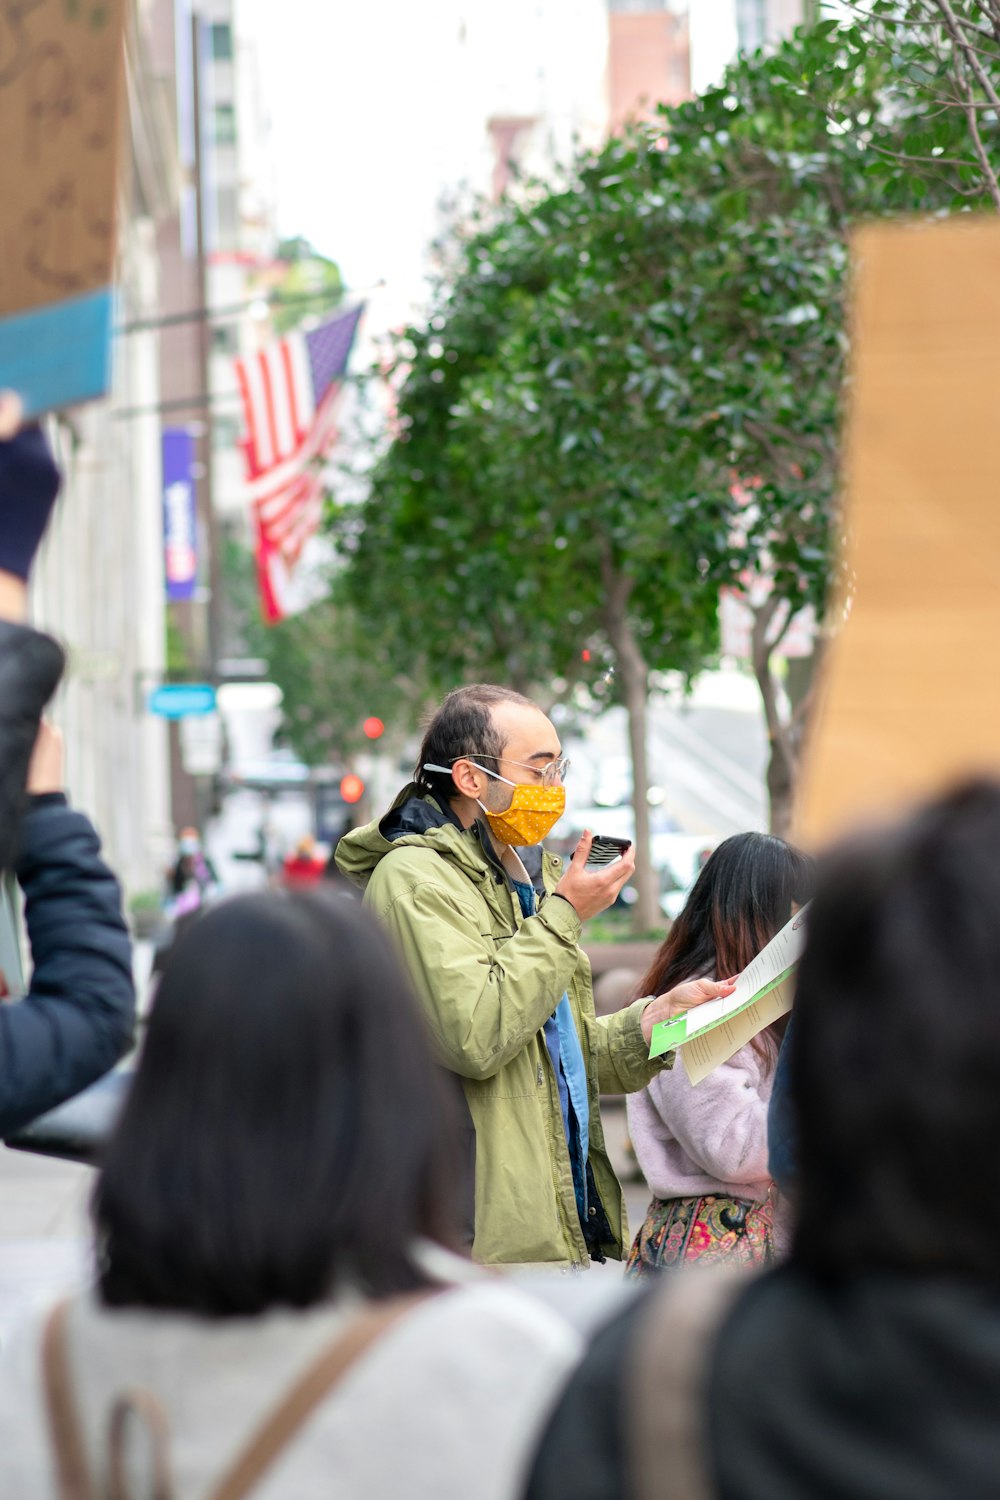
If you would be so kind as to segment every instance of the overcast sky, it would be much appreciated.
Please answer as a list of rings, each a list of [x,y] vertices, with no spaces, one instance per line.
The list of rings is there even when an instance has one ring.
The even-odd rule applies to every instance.
[[[304,233],[321,252],[338,261],[349,284],[361,287],[383,278],[417,278],[422,248],[436,230],[435,208],[442,187],[462,167],[448,99],[456,90],[455,50],[459,39],[454,0],[247,0],[240,0],[244,30],[258,38],[263,89],[271,114],[278,179],[278,215],[282,233]]]
[[[607,0],[369,0],[237,0],[239,33],[256,37],[263,93],[271,116],[281,233],[303,233],[319,251],[339,262],[348,285],[360,291],[383,279],[390,283],[394,302],[420,297],[426,247],[442,226],[438,207],[442,192],[473,176],[485,188],[489,179],[486,119],[489,114],[538,115],[565,126],[572,111],[574,131],[604,130]],[[692,35],[698,33],[699,82],[718,76],[735,43],[733,0],[696,0],[691,6]]]

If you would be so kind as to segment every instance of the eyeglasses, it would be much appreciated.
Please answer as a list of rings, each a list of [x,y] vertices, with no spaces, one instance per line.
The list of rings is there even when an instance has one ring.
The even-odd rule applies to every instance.
[[[571,763],[567,757],[561,756],[541,766],[507,760],[507,764],[514,765],[532,772],[539,777],[542,785],[550,786],[562,783],[565,779]],[[475,765],[478,759],[492,759],[499,762],[503,762],[505,758],[500,756],[480,755],[474,759],[469,756],[471,763]]]

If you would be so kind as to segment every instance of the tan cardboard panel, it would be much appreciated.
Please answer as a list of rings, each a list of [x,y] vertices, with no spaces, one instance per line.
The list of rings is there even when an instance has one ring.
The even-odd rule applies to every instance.
[[[845,445],[846,554],[856,586],[846,622],[828,653],[817,711],[810,730],[796,820],[797,838],[813,847],[872,816],[890,815],[970,771],[1000,772],[1000,221],[957,219],[942,224],[869,226],[854,236],[853,364]]]
[[[124,79],[124,29],[128,0],[0,0],[0,269],[0,316],[40,307],[103,287],[111,281],[114,257],[114,224]]]

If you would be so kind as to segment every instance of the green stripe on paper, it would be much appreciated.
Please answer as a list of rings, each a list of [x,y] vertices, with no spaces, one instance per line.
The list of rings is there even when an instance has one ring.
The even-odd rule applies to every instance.
[[[794,963],[757,992],[743,1004],[709,1025],[695,1026],[689,1031],[688,1027],[689,1013],[684,1013],[668,1021],[657,1023],[653,1028],[648,1059],[653,1060],[710,1031],[740,1015],[784,982],[795,969]]]

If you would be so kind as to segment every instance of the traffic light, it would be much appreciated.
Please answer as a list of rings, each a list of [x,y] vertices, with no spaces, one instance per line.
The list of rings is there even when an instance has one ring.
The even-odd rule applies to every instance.
[[[347,773],[341,779],[339,786],[341,796],[346,804],[355,804],[359,802],[364,794],[365,788],[365,783],[360,777],[353,773]]]
[[[382,736],[384,729],[384,724],[382,720],[377,717],[373,716],[366,719],[363,724],[363,732],[368,739],[375,740]]]

